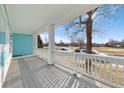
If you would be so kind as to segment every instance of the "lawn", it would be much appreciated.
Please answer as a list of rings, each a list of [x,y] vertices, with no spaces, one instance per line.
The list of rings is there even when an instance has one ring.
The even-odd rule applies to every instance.
[[[106,53],[110,53],[118,55],[120,54],[124,54],[124,48],[117,48],[105,47],[93,47],[93,49],[98,51],[101,52]]]
[[[116,81],[116,67],[113,63],[112,68],[112,82],[114,83],[118,83],[119,85],[123,85],[124,84],[123,77],[123,67],[121,66],[118,67],[118,81]],[[98,64],[97,66],[98,72],[96,73],[101,74],[101,77],[104,78],[104,64],[102,64],[101,68]],[[110,64],[107,64],[106,67],[106,78],[109,82],[110,80]]]

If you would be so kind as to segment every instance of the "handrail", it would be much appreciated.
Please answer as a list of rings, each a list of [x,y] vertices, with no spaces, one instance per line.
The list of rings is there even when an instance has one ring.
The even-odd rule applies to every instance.
[[[67,52],[61,51],[63,52],[59,51],[54,51],[56,52],[65,53],[75,55],[85,55],[90,58],[91,57],[98,57],[107,58],[115,60],[119,60],[124,62],[124,57],[114,56],[107,55],[107,56],[100,55],[96,54],[91,54],[81,53],[71,52]],[[115,63],[115,62],[114,61],[114,63]],[[120,63],[120,62],[119,61],[119,63]],[[122,63],[121,62],[121,64],[122,64]]]

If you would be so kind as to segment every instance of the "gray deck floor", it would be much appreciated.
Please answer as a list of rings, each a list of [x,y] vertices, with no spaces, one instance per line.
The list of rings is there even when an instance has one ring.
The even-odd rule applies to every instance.
[[[80,88],[89,87],[99,87],[87,81],[79,78],[78,77],[74,77],[71,73],[66,72],[66,71],[55,66],[48,66],[48,64],[43,60],[37,57],[35,57],[31,56],[33,57],[28,57],[24,58],[16,59],[11,62],[4,85],[2,86],[5,88],[65,88],[76,87]]]

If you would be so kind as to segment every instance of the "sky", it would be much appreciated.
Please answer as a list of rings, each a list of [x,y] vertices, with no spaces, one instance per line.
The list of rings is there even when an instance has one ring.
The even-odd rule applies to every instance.
[[[116,15],[116,18],[113,18],[112,20],[100,18],[97,19],[95,24],[97,24],[98,29],[99,29],[103,32],[102,34],[98,33],[94,33],[93,36],[93,43],[105,43],[110,39],[119,40],[119,41],[123,39],[124,39],[124,7],[121,8],[117,11],[116,12],[114,15]],[[57,28],[56,26],[55,33],[55,42],[58,42],[56,43],[60,42],[61,39],[62,41],[68,43],[66,42],[70,42],[68,34],[68,31],[66,31],[64,25],[63,24],[59,25]],[[42,33],[41,36],[42,40],[44,41],[45,36],[46,37],[48,38],[48,33],[46,32],[44,33]],[[71,31],[70,29],[69,33]],[[110,4],[109,6],[111,6]]]

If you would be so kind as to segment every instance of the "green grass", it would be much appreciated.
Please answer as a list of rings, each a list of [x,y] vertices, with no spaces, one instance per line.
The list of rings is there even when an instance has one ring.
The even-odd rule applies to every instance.
[[[118,85],[123,85],[124,84],[123,77],[123,67],[121,66],[118,67],[118,80],[116,83],[116,66],[114,65],[112,65],[112,82],[115,83],[120,84]],[[100,77],[104,79],[104,64],[103,64],[100,66],[99,62],[96,66],[97,70],[97,74],[102,76]],[[106,80],[110,81],[110,64],[106,64]]]
[[[124,47],[123,49],[117,48],[105,47],[94,47],[92,48],[100,52],[107,53],[120,54],[124,54]]]

